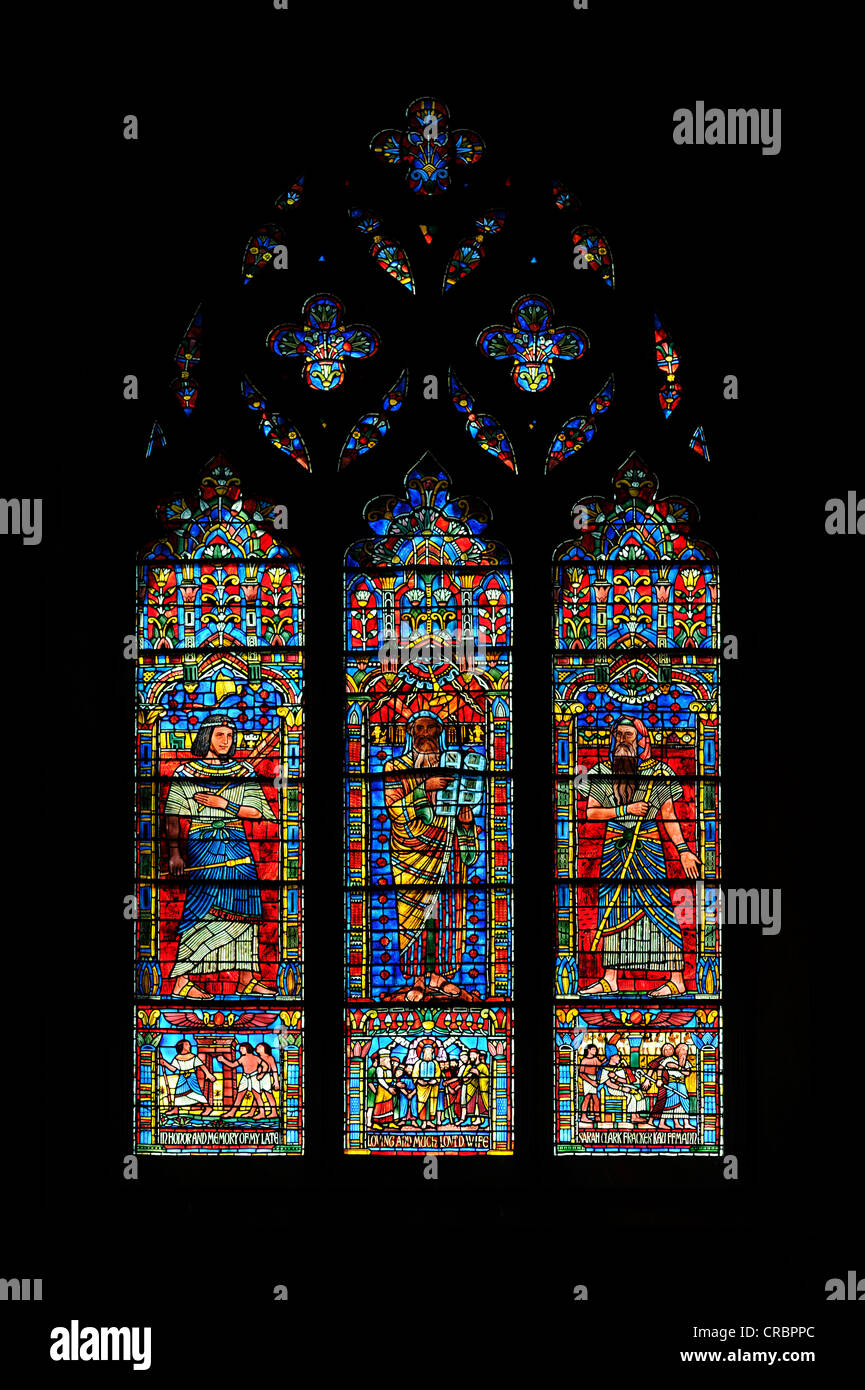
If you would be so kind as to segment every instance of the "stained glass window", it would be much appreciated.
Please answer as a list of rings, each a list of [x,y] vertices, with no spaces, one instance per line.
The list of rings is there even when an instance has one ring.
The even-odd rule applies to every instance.
[[[481,158],[485,147],[482,139],[474,131],[450,128],[450,113],[445,103],[430,97],[424,97],[411,103],[406,111],[406,126],[401,130],[390,128],[380,131],[372,140],[372,150],[382,162],[394,165],[403,165],[408,186],[413,192],[428,196],[440,194],[448,190],[452,179],[452,168],[475,163]]]
[[[345,565],[346,1031],[346,1152],[509,1153],[513,1145],[512,1087],[511,559],[502,545],[485,537],[489,509],[471,498],[451,498],[448,477],[428,454],[407,476],[405,497],[379,497],[365,509],[372,536],[349,547]]]
[[[424,448],[434,447],[461,481],[480,474],[529,570],[552,544],[533,485],[561,498],[569,474],[628,448],[637,378],[613,358],[630,311],[606,234],[564,183],[512,178],[478,134],[455,124],[440,97],[422,97],[407,106],[404,124],[364,140],[365,166],[340,170],[336,181],[281,171],[268,200],[280,215],[260,207],[237,239],[240,305],[229,328],[239,345],[233,402],[223,402],[218,353],[208,377],[207,345],[226,341],[218,300],[199,307],[175,353],[172,414],[190,439],[224,409],[217,438],[245,439],[264,469],[285,470],[305,521],[318,528],[331,492],[356,500],[360,473],[374,468],[391,490]],[[405,476],[405,494],[378,496],[364,512],[370,534],[347,549],[344,576],[344,803],[329,815],[344,816],[345,1148],[348,1153],[512,1152],[512,864],[548,829],[527,824],[522,850],[512,838],[511,755],[512,566],[508,550],[487,538],[489,507],[457,492],[430,453]],[[164,508],[165,539],[143,558],[138,796],[157,786],[138,809],[142,907],[136,989],[147,1036],[165,1030],[166,1044],[140,1062],[141,1143],[184,1151],[299,1150],[301,1005],[302,571],[269,504],[251,499],[221,457],[210,464],[198,497]],[[709,1151],[720,1143],[719,1059],[705,1038],[717,1024],[719,961],[711,889],[718,872],[716,767],[699,762],[717,725],[717,583],[708,549],[699,565],[679,554],[692,511],[681,499],[658,499],[650,476],[635,457],[617,475],[613,500],[590,499],[578,540],[557,557],[557,678],[556,871],[559,1122],[557,1152]],[[612,1075],[618,1000],[647,1035],[626,1063],[654,1103],[660,1092],[653,1048],[662,1021],[672,1030],[659,1047],[671,1096],[677,1066],[690,1122],[674,1140],[611,1138],[648,1129],[614,1113],[614,1082],[598,1081],[593,1105],[584,1032]],[[601,765],[614,756],[617,713],[659,772],[632,846],[627,815],[606,823],[623,781]],[[188,863],[228,807],[192,805],[206,776],[204,744],[227,732],[232,777],[244,781],[220,859]],[[654,362],[644,353],[652,420],[679,405],[678,351],[656,318]],[[234,1108],[246,1070],[260,1082],[270,1065],[288,1069],[277,1089],[294,1108],[274,1121],[259,1090]],[[258,1055],[233,1077],[208,1043],[208,1028],[223,1030],[230,1057]],[[699,856],[699,883],[670,848],[669,830]],[[702,427],[680,442],[690,464],[709,456]],[[614,233],[619,269],[634,264],[626,227]],[[539,520],[536,534],[525,535],[517,495]],[[583,773],[610,801],[588,800]],[[697,424],[676,408],[672,432]],[[154,426],[148,458],[167,443]],[[589,1143],[580,1127],[591,1122],[602,1138]],[[328,512],[334,529],[350,508]]]
[[[137,1004],[135,1095],[136,1152],[161,1154],[301,1153],[303,1112],[302,1076],[303,714],[304,591],[302,562],[283,536],[285,508],[250,495],[226,460],[218,455],[206,468],[196,498],[174,498],[158,509],[164,534],[141,555],[138,571],[136,770],[137,906],[135,985]]]
[[[513,325],[494,325],[484,330],[478,338],[478,347],[481,353],[494,360],[505,360],[512,368],[512,380],[522,391],[533,392],[547,390],[555,379],[557,362],[578,359],[587,349],[587,339],[579,329],[554,325],[554,308],[547,299],[537,295],[521,297],[512,307]]]
[[[682,398],[684,388],[677,375],[681,364],[678,351],[657,313],[654,317],[655,358],[657,368],[665,380],[658,392],[658,400],[665,418],[669,418],[678,406]]]
[[[555,608],[554,713],[555,892],[556,896],[556,1150],[558,1154],[619,1153],[719,1154],[721,1137],[719,874],[720,858],[719,628],[717,563],[711,547],[693,539],[694,508],[682,497],[657,498],[657,478],[633,454],[613,477],[613,498],[586,497],[573,508],[576,537],[559,548],[554,559]]]

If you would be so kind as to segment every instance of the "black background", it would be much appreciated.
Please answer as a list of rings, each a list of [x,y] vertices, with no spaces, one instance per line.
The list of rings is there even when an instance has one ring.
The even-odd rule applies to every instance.
[[[155,1366],[272,1367],[304,1343],[303,1311],[351,1319],[336,1335],[361,1371],[405,1353],[419,1287],[436,1312],[441,1366],[496,1364],[511,1339],[528,1333],[575,1368],[677,1364],[693,1326],[817,1324],[818,1367],[840,1352],[854,1310],[825,1300],[825,1281],[857,1267],[854,1135],[858,1124],[853,937],[862,914],[840,845],[855,859],[856,791],[843,777],[845,726],[853,719],[861,538],[826,536],[825,501],[856,487],[862,465],[839,431],[832,400],[848,369],[825,346],[844,242],[834,223],[833,131],[820,126],[802,64],[777,60],[784,22],[765,6],[736,33],[676,6],[449,10],[390,17],[373,11],[280,14],[261,3],[222,11],[187,5],[169,21],[105,15],[90,35],[115,55],[101,62],[79,31],[68,116],[37,142],[55,174],[43,188],[42,221],[69,251],[39,270],[50,320],[39,340],[70,393],[58,430],[32,420],[29,451],[6,459],[3,495],[44,497],[43,545],[1,538],[9,671],[40,673],[10,750],[33,800],[11,843],[7,930],[8,1077],[33,1066],[31,1037],[49,1038],[37,1081],[9,1082],[4,1148],[12,1175],[3,1274],[44,1278],[44,1304],[0,1310],[3,1328],[45,1366],[48,1328],[70,1321],[153,1325]],[[729,927],[724,944],[725,1151],[739,1158],[739,1179],[724,1181],[721,1160],[552,1158],[552,919],[549,882],[549,555],[569,533],[572,502],[601,491],[632,448],[660,478],[662,492],[692,496],[721,561],[722,630],[738,637],[739,658],[722,669],[725,884],[783,889],[781,934]],[[131,1147],[131,936],[121,905],[131,886],[133,664],[123,660],[123,637],[134,630],[134,554],[159,533],[153,509],[159,497],[194,494],[201,467],[219,450],[261,494],[286,502],[307,572],[306,1156],[282,1160],[141,1159],[136,1182],[121,1171]],[[515,563],[516,1155],[501,1162],[441,1158],[434,1183],[416,1158],[342,1156],[341,658],[341,557],[371,496],[395,490],[425,449],[452,475],[455,490],[485,497]],[[370,363],[350,363],[344,395],[323,407],[266,356],[263,334],[323,288],[339,294],[352,321],[375,324],[383,349]],[[369,139],[423,93],[446,101],[454,125],[480,131],[487,153],[446,198],[421,200],[368,152]],[[532,411],[473,339],[529,289],[549,295],[561,321],[587,330],[592,348]],[[672,111],[705,104],[783,108],[783,151],[673,146]],[[309,475],[261,441],[237,392],[242,370],[299,424],[313,459]],[[382,445],[339,474],[336,461],[347,429],[409,365],[409,404]],[[521,470],[513,477],[470,441],[445,389],[449,365],[513,439]],[[350,202],[374,208],[407,249],[419,284],[415,300],[380,273],[345,214]],[[612,369],[617,403],[588,448],[546,478],[543,457],[555,426],[583,410]],[[441,297],[443,265],[478,213],[501,203],[513,214],[480,271]],[[169,395],[174,349],[200,300],[205,306],[200,410],[187,422]],[[574,281],[567,232],[581,221],[598,223],[614,249],[618,288]],[[649,331],[657,308],[681,352],[685,402],[669,422],[659,413]],[[246,238],[266,220],[283,225],[293,265],[239,290]],[[555,175],[580,199],[579,213],[554,211],[548,188]],[[304,172],[302,206],[277,214],[272,202]],[[143,460],[153,416],[165,427],[169,447]],[[698,422],[710,440],[709,465],[686,448]],[[37,1197],[35,1128],[43,1121],[44,1184]],[[421,401],[421,377],[438,375],[439,401]],[[139,376],[139,401],[121,399],[125,374]],[[820,227],[811,218],[815,185],[828,212]],[[274,1283],[287,1283],[292,1302],[270,1306]],[[139,117],[138,141],[121,138],[127,113]],[[739,400],[722,399],[726,374],[738,375]],[[431,247],[420,240],[419,222],[439,223]],[[192,1342],[179,1309],[193,1296]]]

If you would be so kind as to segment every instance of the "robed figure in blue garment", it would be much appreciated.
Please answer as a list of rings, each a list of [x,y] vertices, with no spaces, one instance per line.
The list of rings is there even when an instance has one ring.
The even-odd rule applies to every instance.
[[[262,921],[261,889],[244,823],[274,818],[251,763],[236,760],[237,728],[231,717],[216,711],[204,718],[193,743],[191,760],[178,768],[170,783],[165,809],[170,876],[189,880],[178,930],[179,941],[176,961],[170,976],[174,981],[174,993],[199,998],[214,997],[191,982],[190,977],[237,971],[237,993],[274,994],[259,979],[259,931]],[[180,852],[181,820],[187,823],[185,855]]]

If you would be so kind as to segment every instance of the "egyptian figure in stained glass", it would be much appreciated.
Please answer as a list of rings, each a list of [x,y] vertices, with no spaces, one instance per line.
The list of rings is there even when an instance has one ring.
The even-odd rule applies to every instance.
[[[255,1051],[261,1059],[264,1070],[259,1069],[259,1085],[262,1096],[266,1099],[267,1107],[275,1117],[277,1113],[277,1105],[274,1093],[278,1089],[279,1075],[278,1067],[271,1048],[268,1043],[262,1042],[256,1046]]]
[[[660,1056],[651,1060],[645,1068],[657,1088],[657,1093],[651,1103],[648,1118],[657,1128],[669,1110],[675,1126],[680,1118],[685,1123],[685,1118],[689,1113],[689,1101],[686,1088],[686,1077],[693,1070],[688,1055],[689,1050],[686,1041],[675,1046],[669,1041],[662,1046]]]
[[[232,1107],[224,1112],[224,1118],[234,1118],[247,1093],[251,1095],[254,1110],[260,1118],[265,1116],[265,1107],[261,1095],[261,1078],[267,1070],[259,1053],[247,1042],[240,1042],[239,1055],[235,1058],[225,1054],[218,1054],[218,1059],[222,1064],[224,1070],[231,1068],[239,1071],[235,1101]]]
[[[368,1078],[368,1086],[371,1104],[369,1108],[367,1120],[370,1127],[392,1123],[394,1116],[394,1090],[381,1059],[377,1059],[370,1068]]]
[[[457,1060],[448,1055],[443,1063],[439,1102],[439,1124],[460,1124],[462,1116],[461,1100],[462,1084],[459,1072],[460,1068]]]
[[[616,1122],[616,1128],[628,1130],[671,1123],[673,1128],[686,1127],[691,1109],[685,1081],[692,1070],[687,1042],[665,1042],[658,1055],[647,1060],[640,1056],[629,1058],[624,1056],[615,1041],[607,1040],[605,1061],[598,1075],[598,1089],[603,1091],[608,1101],[621,1102],[622,1118]],[[581,1112],[580,1125],[588,1124],[597,1128],[598,1114],[590,1109],[589,1119]]]
[[[466,1121],[472,1125],[478,1126],[484,1123],[489,1113],[488,1103],[489,1097],[489,1066],[476,1049],[471,1049],[462,1072],[464,1088],[464,1108]]]
[[[197,1069],[201,1068],[211,1082],[215,1082],[215,1077],[201,1057],[195,1053],[188,1039],[181,1039],[176,1045],[176,1056],[173,1062],[160,1058],[163,1069],[169,1069],[178,1073],[172,1106],[166,1113],[170,1116],[178,1115],[180,1108],[201,1107],[199,1114],[206,1115],[211,1114],[213,1108],[201,1089],[196,1075]]]
[[[684,878],[697,879],[700,861],[687,847],[673,807],[684,791],[670,766],[652,757],[648,733],[641,719],[622,717],[612,730],[609,760],[590,770],[587,819],[607,822],[601,864],[597,928],[592,949],[602,946],[603,977],[581,993],[596,994],[615,992],[618,987],[618,971],[663,971],[669,978],[649,993],[657,997],[684,994],[682,931],[674,911],[669,890],[657,881],[665,876],[665,862],[658,821],[661,817],[678,853]]]
[[[597,1045],[593,1043],[587,1046],[582,1053],[578,1070],[578,1076],[582,1086],[582,1098],[580,1106],[580,1115],[581,1121],[587,1112],[590,1116],[599,1114],[598,1091],[598,1072],[602,1065]]]
[[[648,1078],[642,1075],[639,1069],[631,1066],[630,1059],[623,1056],[617,1049],[616,1045],[608,1043],[606,1061],[598,1075],[599,1087],[604,1093],[606,1101],[622,1102],[622,1119],[616,1124],[619,1129],[632,1129],[641,1123],[645,1123],[648,1117],[646,1095],[650,1084]],[[594,1127],[598,1125],[598,1113],[590,1112],[590,1121]],[[581,1125],[585,1117],[581,1115]]]
[[[390,853],[396,892],[400,963],[404,977],[412,982],[404,997],[408,1003],[447,996],[466,1001],[476,998],[449,979],[459,969],[466,943],[466,898],[462,888],[467,882],[467,870],[479,857],[478,833],[471,807],[461,805],[455,816],[436,811],[436,793],[445,789],[454,773],[440,770],[443,721],[429,710],[418,712],[409,723],[410,752],[385,763],[387,778],[385,801],[390,823]]]
[[[178,953],[171,975],[175,982],[173,993],[198,998],[214,997],[191,983],[190,976],[237,971],[237,993],[274,994],[259,979],[258,935],[262,917],[261,891],[244,823],[274,818],[250,763],[237,761],[233,756],[237,740],[236,723],[217,710],[202,722],[192,747],[193,758],[173,775],[165,805],[166,827],[170,852],[169,871],[172,877],[191,876],[178,929]],[[180,851],[180,819],[188,823],[185,858]]]
[[[413,1066],[412,1073],[416,1085],[417,1095],[417,1112],[421,1129],[434,1127],[437,1114],[439,1093],[442,1075],[441,1065],[436,1058],[436,1048],[434,1044],[427,1044],[422,1048],[420,1056]]]
[[[416,1088],[407,1070],[403,1065],[396,1063],[393,1068],[393,1085],[395,1101],[395,1123],[400,1129],[407,1123],[416,1123],[418,1118],[417,1109],[417,1095]]]

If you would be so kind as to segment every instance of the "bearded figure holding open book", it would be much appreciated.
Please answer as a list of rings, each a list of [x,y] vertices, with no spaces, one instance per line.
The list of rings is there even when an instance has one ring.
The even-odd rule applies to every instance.
[[[411,983],[392,996],[411,1003],[447,999],[474,1003],[480,997],[463,989],[451,978],[459,971],[466,944],[466,891],[469,869],[479,858],[479,845],[474,813],[482,803],[484,755],[476,750],[442,752],[443,721],[428,709],[413,714],[408,727],[408,752],[386,763],[385,803],[390,821],[390,853],[396,894],[400,963],[404,977]]]

